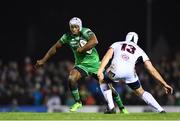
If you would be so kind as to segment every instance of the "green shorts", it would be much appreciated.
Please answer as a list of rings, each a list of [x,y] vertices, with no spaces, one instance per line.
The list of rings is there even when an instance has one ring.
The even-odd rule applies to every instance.
[[[86,74],[89,75],[96,74],[96,76],[100,65],[100,63],[97,63],[95,64],[88,65],[86,64],[87,65],[83,64],[85,65],[81,64],[82,65],[78,64],[80,65],[75,65],[75,67],[77,67],[83,70],[83,72],[84,70]]]

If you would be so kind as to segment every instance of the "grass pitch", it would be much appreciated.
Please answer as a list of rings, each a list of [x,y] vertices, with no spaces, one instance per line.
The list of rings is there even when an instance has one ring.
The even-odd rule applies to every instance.
[[[72,120],[104,120],[102,121],[109,120],[172,120],[180,120],[180,113],[168,113],[164,114],[154,113],[138,113],[122,114],[118,113],[116,114],[112,114],[94,113],[31,113],[19,112],[9,113],[3,112],[5,113],[0,113],[0,120],[36,120]]]

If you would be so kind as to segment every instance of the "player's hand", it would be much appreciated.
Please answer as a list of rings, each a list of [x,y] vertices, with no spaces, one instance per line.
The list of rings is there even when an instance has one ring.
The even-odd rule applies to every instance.
[[[98,71],[97,75],[99,79],[99,81],[103,80],[104,79],[104,75],[102,71]]]
[[[77,52],[80,53],[82,53],[82,48],[80,46],[78,49],[77,47]]]
[[[38,59],[35,65],[35,69],[36,69],[43,66],[45,63],[43,59],[39,60]]]
[[[166,94],[170,93],[171,95],[173,93],[173,89],[170,85],[166,84],[164,87]]]

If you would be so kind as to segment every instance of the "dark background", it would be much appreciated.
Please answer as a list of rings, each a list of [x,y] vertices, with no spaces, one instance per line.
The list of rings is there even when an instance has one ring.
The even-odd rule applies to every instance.
[[[163,35],[163,41],[169,48],[170,53],[174,52],[179,51],[179,39],[180,33],[179,28],[180,22],[179,17],[180,5],[178,0],[107,0],[90,0],[92,1],[84,0],[63,0],[53,1],[55,0],[47,1],[25,1],[27,0],[21,1],[15,0],[13,1],[1,1],[0,8],[0,57],[4,62],[11,60],[21,61],[25,56],[31,56],[34,61],[42,57],[45,53],[63,34],[69,30],[68,22],[70,18],[76,16],[82,18],[83,26],[89,28],[94,31],[100,43],[97,46],[101,58],[105,53],[107,49],[113,42],[123,40],[127,32],[132,31],[136,31],[139,35],[139,44],[149,55],[156,44],[159,37]],[[53,60],[60,59],[73,59],[72,54],[69,48],[64,47]],[[151,42],[148,45],[148,39]],[[152,3],[148,4],[148,1]],[[149,12],[148,10],[148,6],[149,4]],[[148,46],[151,47],[149,50]]]

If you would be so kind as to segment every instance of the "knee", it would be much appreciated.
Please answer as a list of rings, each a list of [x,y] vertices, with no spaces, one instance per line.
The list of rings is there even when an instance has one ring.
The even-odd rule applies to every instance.
[[[69,75],[68,80],[69,83],[72,84],[76,83],[77,81],[75,76],[71,75]]]
[[[144,92],[144,89],[141,87],[135,90],[134,91],[137,96],[141,96]]]
[[[81,77],[81,75],[79,74],[80,73],[74,70],[72,70],[69,75],[68,80],[70,83],[76,83]]]

